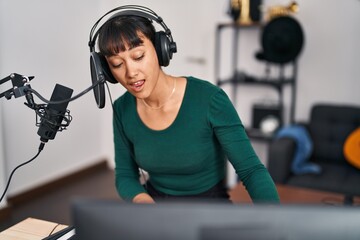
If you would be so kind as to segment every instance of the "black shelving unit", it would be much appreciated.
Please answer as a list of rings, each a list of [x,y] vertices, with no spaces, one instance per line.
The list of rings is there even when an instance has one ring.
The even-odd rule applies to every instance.
[[[296,87],[297,65],[296,61],[293,61],[287,64],[279,65],[278,63],[279,71],[279,76],[276,78],[267,78],[269,77],[262,78],[245,75],[238,69],[239,67],[238,55],[239,51],[239,37],[240,31],[249,28],[261,28],[261,24],[243,25],[235,23],[229,23],[225,24],[219,24],[216,29],[215,50],[215,76],[218,86],[222,86],[228,84],[232,86],[233,103],[236,105],[236,99],[238,87],[242,85],[257,86],[267,86],[274,89],[279,94],[280,120],[280,126],[284,125],[284,96],[283,92],[285,86],[291,86],[291,94],[289,114],[289,122],[293,124],[296,102]],[[222,79],[220,76],[221,58],[220,60],[221,52],[221,34],[223,30],[229,28],[233,30],[232,48],[232,76],[227,79]],[[270,134],[263,134],[259,129],[246,129],[249,137],[262,140],[270,140],[273,136]],[[292,64],[292,70],[291,77],[285,77],[284,69],[288,64]],[[267,64],[264,60],[264,64]]]

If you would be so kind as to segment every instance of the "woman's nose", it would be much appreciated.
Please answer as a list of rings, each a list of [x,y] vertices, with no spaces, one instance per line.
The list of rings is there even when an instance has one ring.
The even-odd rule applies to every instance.
[[[136,64],[132,63],[127,63],[126,66],[126,73],[128,78],[133,78],[137,76],[138,74],[138,70],[136,66]]]

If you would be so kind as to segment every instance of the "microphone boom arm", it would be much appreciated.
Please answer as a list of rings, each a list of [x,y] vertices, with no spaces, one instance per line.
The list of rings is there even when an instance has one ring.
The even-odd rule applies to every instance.
[[[17,98],[26,94],[26,90],[30,89],[31,88],[29,84],[30,82],[34,77],[35,76],[28,76],[22,75],[15,73],[13,73],[8,76],[0,80],[0,85],[1,85],[11,80],[13,86],[14,87],[7,90],[2,93],[0,93],[0,98],[5,97],[8,101],[13,95],[16,99]]]

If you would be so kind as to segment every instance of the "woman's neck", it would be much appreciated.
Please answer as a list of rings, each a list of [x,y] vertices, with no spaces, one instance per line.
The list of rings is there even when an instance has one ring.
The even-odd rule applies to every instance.
[[[176,78],[169,75],[163,74],[164,75],[160,76],[154,89],[150,96],[146,98],[141,100],[145,107],[153,110],[157,110],[162,108],[169,102],[170,102],[176,90]]]

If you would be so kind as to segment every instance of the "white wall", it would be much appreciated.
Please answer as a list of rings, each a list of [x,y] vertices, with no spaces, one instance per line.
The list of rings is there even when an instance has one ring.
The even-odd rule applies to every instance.
[[[299,16],[305,27],[305,32],[307,39],[306,49],[300,62],[298,106],[297,113],[298,118],[303,118],[312,104],[321,101],[360,104],[360,96],[359,92],[360,86],[360,70],[359,66],[360,58],[360,50],[359,46],[360,40],[360,1],[356,0],[338,1],[332,0],[327,2],[327,5],[331,7],[321,10],[321,5],[322,1],[303,1],[304,6]]]
[[[89,31],[94,22],[104,13],[114,7],[126,4],[143,4],[153,9],[163,18],[173,33],[179,52],[175,54],[170,66],[164,70],[172,75],[193,75],[214,82],[214,53],[216,24],[231,21],[225,14],[228,2],[224,0],[207,1],[203,0],[164,1],[160,0],[119,1],[111,0],[93,1],[79,0],[75,1],[67,0],[35,0],[31,1],[17,0],[8,1],[0,0],[0,79],[14,72],[35,76],[31,86],[49,98],[56,82],[72,88],[76,94],[90,85],[89,64],[89,51],[87,45]],[[296,16],[302,24],[305,32],[306,44],[299,60],[298,89],[296,119],[300,120],[307,119],[309,110],[312,104],[321,101],[359,104],[360,70],[358,66],[360,53],[357,45],[360,41],[360,0],[349,0],[340,2],[333,0],[324,1],[320,0],[305,1],[299,0],[300,11]],[[113,154],[112,137],[111,110],[108,98],[106,108],[98,111],[93,98],[93,93],[89,94],[68,105],[74,118],[68,130],[58,133],[55,140],[49,142],[42,153],[33,163],[18,170],[14,177],[8,193],[13,195],[97,161],[105,156],[112,161]],[[3,140],[2,145],[5,162],[0,162],[5,168],[5,176],[0,177],[0,185],[14,167],[35,155],[39,142],[33,111],[23,106],[24,98],[8,100],[1,99],[3,127],[1,133]],[[243,70],[261,75],[265,67],[254,59],[253,54],[259,50],[259,28],[241,33],[240,66]],[[275,94],[265,89],[239,89],[237,107],[245,124],[249,124],[251,117],[251,101],[255,98],[275,98]],[[266,144],[253,142],[261,159],[266,163]],[[118,85],[110,85],[113,98],[117,98],[124,90]],[[286,4],[290,1],[264,0],[265,5],[276,4]],[[230,64],[224,60],[225,66]]]
[[[30,85],[45,97],[49,99],[56,82],[74,89],[75,94],[90,86],[88,38],[90,27],[97,18],[99,9],[98,2],[82,0],[83,1],[59,0],[52,1],[40,0],[27,1],[14,0],[10,1],[0,1],[0,34],[1,38],[0,51],[0,74],[2,78],[13,72],[26,75],[35,75]],[[104,157],[99,139],[101,132],[101,116],[95,104],[92,92],[68,105],[73,117],[73,120],[68,129],[57,134],[55,140],[50,140],[46,145],[44,150],[34,162],[21,168],[15,173],[8,192],[9,195],[14,195],[44,182],[74,171],[95,162]],[[24,105],[25,98],[7,100],[3,98],[0,103],[2,107],[3,128],[1,134],[4,139],[2,145],[5,159],[5,176],[7,179],[12,169],[31,158],[36,154],[40,142],[35,123],[35,112]],[[6,87],[2,86],[2,90],[10,87],[10,83]],[[41,103],[41,101],[35,97],[36,102]],[[1,172],[1,179],[5,178]]]
[[[3,192],[3,189],[5,189],[6,182],[5,175],[6,174],[5,167],[4,151],[3,146],[4,142],[3,141],[2,135],[1,133],[0,135],[0,190],[0,198]],[[3,128],[2,117],[3,116],[1,104],[0,105],[0,132],[2,133],[3,132]],[[6,205],[6,198],[4,198],[2,202],[0,204],[0,208],[1,208]]]

